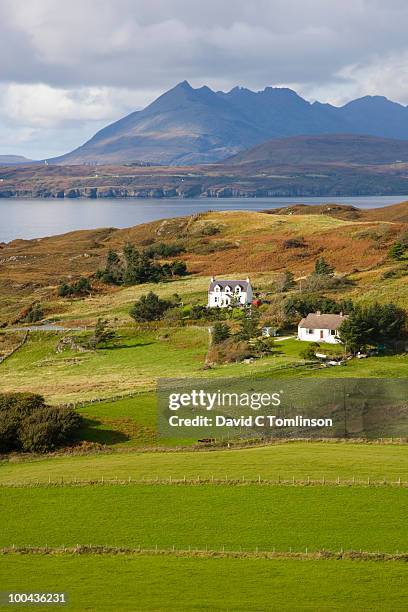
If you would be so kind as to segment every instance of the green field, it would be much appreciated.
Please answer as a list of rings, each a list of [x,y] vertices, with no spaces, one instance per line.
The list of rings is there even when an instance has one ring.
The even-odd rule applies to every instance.
[[[240,479],[244,476],[253,479],[261,478],[275,480],[280,476],[285,479],[325,478],[335,480],[338,476],[343,479],[380,479],[408,481],[408,445],[383,445],[371,444],[308,442],[292,442],[261,447],[194,452],[143,452],[105,453],[88,456],[67,456],[36,459],[20,462],[6,461],[0,462],[0,484],[15,483],[24,484],[31,480],[45,483],[63,478],[67,480],[81,479],[86,480],[105,478],[137,479],[198,477]]]
[[[3,591],[66,591],[70,602],[65,609],[98,611],[139,610],[178,612],[182,610],[235,611],[239,612],[272,610],[345,611],[354,610],[384,612],[406,610],[408,587],[406,564],[398,562],[385,563],[348,561],[314,561],[246,559],[223,559],[132,556],[81,556],[10,555],[0,557],[0,570]],[[35,610],[42,612],[50,607],[35,606]]]
[[[116,343],[100,350],[81,353],[71,350],[57,353],[56,348],[62,333],[52,332],[31,332],[26,344],[0,366],[0,392],[18,390],[41,393],[53,403],[115,397],[119,394],[152,390],[158,378],[173,377],[278,377],[308,376],[319,377],[405,377],[408,365],[408,356],[404,354],[353,360],[340,368],[321,368],[314,366],[305,366],[301,354],[307,344],[293,339],[277,341],[271,355],[248,363],[238,363],[214,366],[211,370],[203,370],[208,346],[208,330],[206,326],[189,326],[142,331],[132,328],[121,328]]]
[[[272,550],[289,551],[290,547],[295,551],[340,550],[380,551],[394,554],[396,550],[408,552],[408,530],[406,526],[406,512],[408,505],[408,489],[386,487],[355,488],[339,487],[314,487],[199,485],[106,485],[50,488],[11,488],[2,492],[0,524],[7,524],[7,530],[0,534],[0,546],[74,546],[80,544],[151,548],[155,546],[185,550],[189,547],[202,549],[219,550],[224,546],[228,550]]]

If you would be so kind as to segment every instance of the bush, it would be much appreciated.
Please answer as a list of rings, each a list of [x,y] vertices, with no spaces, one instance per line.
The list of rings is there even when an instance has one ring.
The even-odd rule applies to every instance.
[[[307,246],[305,242],[303,237],[298,237],[300,238],[294,238],[288,239],[283,242],[283,246],[285,249],[296,248],[303,248]]]
[[[145,255],[150,258],[158,257],[163,258],[174,256],[179,254],[185,252],[186,249],[182,243],[158,243],[152,245],[145,249]]]
[[[104,269],[97,272],[97,277],[106,283],[120,285],[126,284],[131,285],[140,284],[148,282],[158,282],[169,277],[176,276],[181,276],[187,274],[186,263],[177,261],[161,265],[153,259],[157,254],[153,247],[144,251],[139,251],[131,244],[129,243],[124,246],[123,255],[123,259],[114,251],[109,251]],[[169,245],[162,244],[159,249],[164,253],[168,253],[171,248]],[[176,250],[180,253],[183,247],[179,246]]]
[[[290,297],[284,302],[284,312],[286,316],[291,317],[299,316],[303,317],[307,316],[307,314],[319,311],[326,313],[338,314],[342,312],[347,314],[353,311],[354,307],[353,302],[348,299],[337,301],[325,296],[321,296],[310,294],[306,295]]]
[[[207,361],[211,363],[229,363],[240,362],[246,359],[254,356],[254,351],[247,341],[240,341],[234,338],[230,338],[221,343],[213,345],[209,351]]]
[[[70,285],[66,283],[62,283],[58,288],[58,294],[60,297],[81,296],[88,295],[92,290],[90,282],[86,277],[80,277],[77,282]]]
[[[230,337],[230,330],[228,324],[217,321],[214,325],[212,329],[212,340],[213,344],[219,344],[226,340]]]
[[[64,408],[46,406],[44,399],[41,395],[27,393],[9,393],[0,395],[0,452],[18,451],[43,453],[52,450],[73,440],[82,422],[81,416],[73,410]]]
[[[149,292],[149,294],[142,296],[134,305],[130,311],[130,316],[137,322],[146,322],[159,320],[163,317],[164,313],[174,305],[171,301],[160,299],[154,292]]]
[[[386,345],[398,341],[406,335],[407,317],[406,311],[398,307],[392,303],[385,304],[373,303],[375,304],[357,306],[351,314],[342,324],[339,330],[339,336],[342,342],[353,351],[372,345],[382,344]]]
[[[402,242],[398,241],[391,246],[391,247],[389,251],[389,257],[394,260],[398,261],[402,260],[405,252],[405,247]]]
[[[40,304],[39,303],[35,303],[28,308],[23,317],[21,320],[23,322],[30,323],[34,323],[39,321],[43,319],[44,317],[44,313],[42,308]]]

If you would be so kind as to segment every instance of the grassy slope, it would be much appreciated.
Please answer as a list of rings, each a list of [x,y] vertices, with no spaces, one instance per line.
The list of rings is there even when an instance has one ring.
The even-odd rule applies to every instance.
[[[324,477],[334,480],[339,476],[343,479],[365,479],[369,476],[374,479],[408,480],[408,447],[404,445],[373,445],[345,443],[294,442],[285,444],[253,448],[195,452],[141,453],[129,453],[103,454],[91,456],[63,456],[20,462],[4,462],[0,464],[0,483],[23,483],[30,480],[44,482],[60,478],[73,479],[121,478],[126,479],[130,476],[135,479],[148,478],[188,477],[217,478],[255,478],[276,479],[280,476],[285,479],[298,478],[320,479]]]
[[[272,355],[249,364],[243,363],[220,366],[204,371],[203,367],[208,346],[208,328],[204,325],[181,328],[167,328],[141,332],[131,328],[124,328],[119,331],[119,338],[115,346],[93,352],[80,353],[73,351],[55,352],[61,334],[50,332],[33,332],[24,346],[0,366],[1,370],[0,391],[11,391],[15,390],[39,392],[52,402],[85,400],[98,397],[107,398],[126,392],[152,390],[159,377],[247,377],[266,376],[281,377],[305,375],[323,377],[341,376],[368,377],[372,376],[397,377],[406,375],[407,357],[402,355],[380,357],[367,360],[355,360],[339,370],[296,367],[303,361],[300,355],[306,344],[295,340],[277,342]]]
[[[163,557],[96,556],[62,557],[24,555],[0,557],[0,568],[3,589],[17,591],[41,590],[46,592],[67,591],[69,599],[68,610],[96,610],[101,611],[132,610],[165,610],[169,612],[178,612],[182,610],[216,610],[255,611],[272,609],[287,610],[369,610],[385,612],[405,610],[408,593],[405,564],[396,562],[385,564],[350,561],[276,561],[256,559],[198,559]],[[35,606],[39,612],[49,608]]]
[[[1,510],[1,523],[7,522],[7,532],[0,535],[0,546],[55,546],[83,544],[150,548],[154,547],[184,549],[192,548],[219,550],[224,544],[227,550],[273,550],[315,550],[357,550],[390,552],[408,550],[408,530],[406,526],[407,490],[394,488],[278,487],[208,485],[194,486],[152,485],[92,486],[48,488],[10,488],[2,495]]]

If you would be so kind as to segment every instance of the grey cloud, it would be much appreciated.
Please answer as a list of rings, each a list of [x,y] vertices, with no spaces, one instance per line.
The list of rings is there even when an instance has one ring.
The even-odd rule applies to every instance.
[[[361,95],[379,93],[406,104],[408,100],[408,46],[406,33],[408,24],[408,3],[404,0],[215,0],[73,0],[67,2],[52,0],[0,0],[0,84],[5,88],[18,85],[22,91],[13,93],[17,101],[17,111],[10,113],[0,94],[0,141],[3,152],[9,153],[12,129],[20,131],[19,151],[29,145],[38,156],[47,155],[51,144],[57,154],[78,144],[100,125],[102,115],[109,121],[149,102],[158,94],[186,78],[195,86],[206,84],[215,89],[229,89],[237,84],[255,89],[275,84],[288,85],[309,98],[340,103]],[[29,84],[54,88],[56,99],[61,99],[60,115],[55,117],[53,127],[47,126],[41,131],[22,102],[24,87]],[[93,120],[85,113],[78,112],[78,120],[73,115],[80,104],[88,105],[93,87],[105,90],[106,108]],[[41,96],[33,96],[32,113],[40,103]],[[73,98],[77,107],[66,103]],[[59,121],[61,139],[57,138]]]
[[[29,82],[43,82],[56,86],[90,86],[94,85],[165,88],[186,77],[194,81],[216,79],[258,87],[275,82],[323,83],[349,64],[369,62],[375,54],[396,53],[406,48],[406,27],[408,23],[408,4],[397,0],[385,3],[374,0],[308,0],[254,0],[250,2],[238,0],[208,0],[204,2],[180,0],[72,0],[68,4],[46,0],[0,0],[1,26],[1,49],[0,79],[4,81]]]

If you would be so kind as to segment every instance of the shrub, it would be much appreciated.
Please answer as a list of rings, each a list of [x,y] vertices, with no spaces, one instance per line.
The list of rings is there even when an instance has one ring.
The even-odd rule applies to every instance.
[[[228,338],[228,339],[218,344],[213,345],[210,349],[208,354],[207,361],[211,363],[231,363],[243,361],[243,360],[254,356],[254,351],[248,342],[238,340],[235,338]]]
[[[398,241],[391,246],[391,247],[389,251],[389,257],[394,260],[398,261],[402,260],[405,252],[405,247],[402,242]]]
[[[296,248],[303,248],[307,246],[305,242],[303,237],[298,237],[300,238],[294,238],[288,239],[283,242],[283,246],[285,249]]]
[[[152,253],[157,254],[152,248],[142,251],[138,251],[131,243],[125,245],[123,252],[123,259],[114,251],[109,251],[104,269],[97,272],[97,277],[101,279],[103,282],[117,285],[126,284],[131,285],[149,282],[157,282],[170,276],[181,276],[187,274],[186,263],[177,261],[161,265],[153,259]],[[167,245],[161,245],[162,253],[166,252]],[[178,247],[178,252],[181,252],[181,247]]]
[[[315,274],[320,275],[332,275],[334,272],[334,267],[333,267],[322,257],[321,257],[316,260],[315,265]]]
[[[81,296],[88,295],[92,290],[90,280],[84,277],[80,277],[76,282],[70,285],[66,283],[62,283],[58,288],[58,294],[60,297]]]
[[[218,321],[214,323],[212,330],[212,340],[213,344],[219,344],[226,340],[230,337],[230,330],[228,324],[224,323]]]
[[[88,340],[88,347],[92,349],[96,349],[105,344],[113,340],[116,336],[116,332],[109,327],[109,322],[99,317],[94,329],[93,333]]]
[[[402,309],[391,303],[387,304],[375,304],[357,306],[352,313],[342,324],[339,330],[339,337],[351,350],[355,351],[366,346],[379,344],[388,344],[396,341],[405,335],[406,331],[407,317],[407,313]]]
[[[30,323],[34,323],[39,321],[43,319],[44,317],[44,313],[42,308],[40,304],[38,303],[34,303],[36,304],[31,305],[26,312],[25,316],[22,319],[23,322]]]
[[[80,415],[71,409],[47,406],[42,396],[29,393],[9,393],[0,395],[0,452],[20,451],[31,452],[47,452],[73,440],[82,422]]]
[[[152,245],[145,249],[145,255],[150,258],[159,257],[164,258],[174,256],[179,254],[185,252],[186,249],[182,243],[157,243]]]
[[[19,437],[22,450],[26,452],[33,452],[44,453],[63,445],[72,440],[74,435],[80,427],[81,421],[80,415],[73,410],[53,407],[46,407],[41,410],[34,412],[22,420],[20,424]]]
[[[149,294],[142,296],[134,305],[130,311],[130,316],[137,322],[147,322],[161,319],[166,311],[174,305],[171,301],[160,299],[154,292],[149,292]]]

